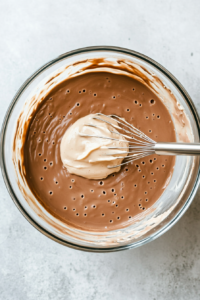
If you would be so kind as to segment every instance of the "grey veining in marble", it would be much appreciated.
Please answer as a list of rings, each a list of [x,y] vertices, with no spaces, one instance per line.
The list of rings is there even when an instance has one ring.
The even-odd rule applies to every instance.
[[[37,299],[46,300],[85,300],[101,300],[116,299],[135,300],[200,299],[200,190],[197,194],[191,206],[182,218],[171,230],[155,241],[137,249],[117,253],[101,254],[87,253],[69,249],[50,240],[37,231],[27,222],[14,205],[5,187],[2,177],[0,175],[0,300],[33,300]],[[141,1],[131,0],[59,0],[55,1],[49,0],[0,0],[0,126],[10,101],[21,84],[37,69],[46,62],[64,52],[77,48],[93,45],[112,45],[130,48],[148,55],[162,64],[179,79],[191,96],[200,113],[200,0],[170,0],[166,1],[162,0]]]

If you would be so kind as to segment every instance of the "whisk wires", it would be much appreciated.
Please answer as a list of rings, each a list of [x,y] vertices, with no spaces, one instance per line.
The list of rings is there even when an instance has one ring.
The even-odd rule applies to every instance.
[[[154,146],[156,142],[142,132],[124,119],[116,115],[105,115],[101,113],[97,113],[93,118],[99,121],[104,122],[111,126],[119,131],[110,130],[111,133],[119,135],[119,138],[108,137],[99,135],[92,135],[81,133],[78,135],[85,137],[92,137],[112,140],[114,141],[125,142],[124,137],[129,144],[129,147],[111,147],[103,146],[103,149],[112,150],[117,150],[119,149],[123,151],[119,152],[109,151],[103,155],[114,156],[118,159],[123,159],[122,163],[118,165],[112,166],[108,165],[107,168],[115,168],[126,164],[142,158],[151,154],[155,153]],[[86,124],[86,126],[94,127],[99,128],[99,126],[91,124]],[[113,122],[108,122],[110,118],[110,121],[116,120],[117,124],[113,124]],[[127,154],[127,156],[120,156],[120,154]],[[108,120],[106,120],[101,117],[106,117]]]

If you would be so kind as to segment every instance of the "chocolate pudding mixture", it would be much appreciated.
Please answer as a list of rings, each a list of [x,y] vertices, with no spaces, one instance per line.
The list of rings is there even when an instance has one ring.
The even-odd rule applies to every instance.
[[[44,100],[38,109],[32,121],[28,132],[24,150],[26,175],[29,186],[42,205],[54,216],[75,227],[87,230],[105,231],[124,227],[131,223],[132,218],[153,205],[162,194],[173,172],[175,157],[151,155],[122,167],[120,172],[111,175],[103,180],[92,180],[70,174],[63,166],[60,156],[60,143],[63,135],[68,127],[72,125],[76,120],[89,114],[100,112],[107,115],[114,114],[122,117],[156,141],[169,142],[176,141],[174,127],[169,112],[161,101],[148,87],[134,79],[126,76],[102,72],[96,72],[69,79],[56,86]]]

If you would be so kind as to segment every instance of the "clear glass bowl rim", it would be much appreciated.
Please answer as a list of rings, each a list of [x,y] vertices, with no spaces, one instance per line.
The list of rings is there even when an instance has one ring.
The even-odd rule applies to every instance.
[[[128,49],[120,47],[110,46],[92,46],[77,49],[67,52],[50,61],[45,64],[40,68],[31,76],[24,82],[15,95],[8,108],[5,116],[3,122],[0,135],[0,163],[2,175],[6,186],[9,193],[13,201],[19,210],[26,219],[38,230],[46,236],[59,243],[63,245],[74,249],[91,252],[112,252],[134,248],[138,247],[147,243],[154,240],[163,234],[173,226],[182,216],[186,211],[192,202],[197,191],[199,185],[200,179],[200,165],[199,165],[197,177],[192,190],[187,200],[176,215],[172,219],[169,223],[164,226],[154,234],[136,243],[132,243],[124,246],[120,246],[111,248],[98,248],[86,247],[79,245],[70,243],[59,238],[47,231],[43,228],[29,216],[25,210],[20,203],[13,190],[12,185],[8,177],[6,170],[4,156],[4,141],[8,120],[14,106],[21,94],[30,82],[40,73],[50,66],[59,61],[65,58],[78,54],[86,52],[99,51],[109,51],[119,53],[127,54],[136,57],[145,61],[163,73],[177,88],[183,96],[187,102],[193,114],[198,130],[200,136],[200,119],[194,104],[191,98],[185,89],[179,81],[166,69],[161,65],[152,59],[147,56],[133,50]]]

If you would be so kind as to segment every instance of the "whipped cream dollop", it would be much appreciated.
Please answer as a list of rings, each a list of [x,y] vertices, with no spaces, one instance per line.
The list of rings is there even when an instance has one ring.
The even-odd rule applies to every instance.
[[[110,122],[111,124],[118,125],[115,120],[104,115],[91,114],[77,120],[70,128],[69,126],[62,138],[60,147],[61,159],[64,165],[71,174],[75,174],[90,179],[101,179],[105,178],[110,174],[119,171],[121,167],[109,168],[107,166],[116,166],[122,163],[122,160],[128,155],[125,153],[121,154],[122,151],[128,151],[129,144],[123,136],[119,135],[117,130],[111,125],[103,121],[96,119],[97,118]],[[107,147],[127,147],[124,149],[107,149]],[[100,136],[106,138],[93,137],[84,135]],[[108,138],[113,138],[118,140],[106,139]],[[92,125],[94,126],[88,126],[88,124]],[[112,153],[114,155],[107,155]],[[120,157],[122,158],[116,158],[116,156]]]

